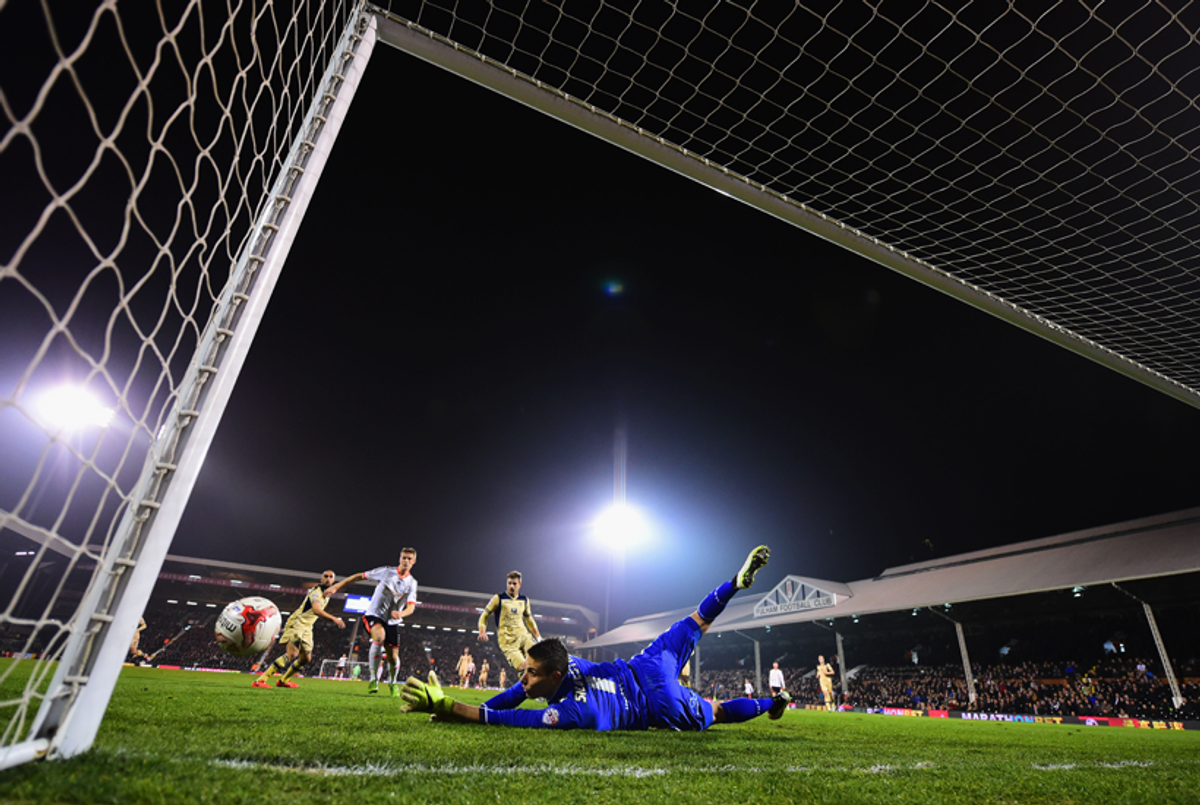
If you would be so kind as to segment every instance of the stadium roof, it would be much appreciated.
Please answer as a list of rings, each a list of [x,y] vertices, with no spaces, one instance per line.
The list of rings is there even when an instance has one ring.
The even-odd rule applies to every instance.
[[[718,621],[720,632],[913,609],[963,602],[1106,584],[1200,571],[1200,507],[1183,511],[887,569],[877,577],[846,583],[789,575],[772,587],[740,594]],[[694,606],[633,619],[588,643],[588,648],[650,642],[672,623],[695,610]]]

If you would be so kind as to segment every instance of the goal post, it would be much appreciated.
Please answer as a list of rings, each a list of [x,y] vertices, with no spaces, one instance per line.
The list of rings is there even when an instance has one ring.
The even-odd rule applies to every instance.
[[[339,669],[339,659],[325,659],[321,662],[319,677],[326,679],[343,679],[351,681],[367,681],[369,677],[369,664],[361,661],[348,661]]]
[[[78,203],[81,218],[104,216],[77,199],[80,187],[92,185],[105,204],[126,210],[125,226],[159,245],[146,265],[115,251],[80,269],[81,288],[65,290],[75,303],[60,317],[54,311],[50,328],[22,373],[0,399],[0,428],[24,427],[40,435],[42,447],[22,448],[33,456],[21,495],[0,500],[0,546],[21,545],[32,558],[0,622],[13,657],[0,668],[0,710],[8,720],[0,747],[0,769],[38,758],[68,758],[91,747],[143,612],[275,285],[374,45],[375,22],[363,3],[300,2],[207,20],[200,0],[194,0],[163,25],[158,43],[134,41],[135,23],[107,4],[95,11],[88,34],[72,52],[62,51],[41,89],[44,96],[66,72],[76,76],[111,22],[125,23],[115,47],[135,63],[156,49],[182,51],[181,41],[200,45],[187,91],[169,121],[189,116],[189,136],[177,136],[165,122],[156,140],[132,146],[123,159],[129,167],[144,159],[144,173],[129,185],[110,185],[96,166],[122,138],[124,117],[150,95],[161,61],[149,62],[112,133],[103,138],[92,169],[66,194],[43,172],[40,180],[54,199],[0,266],[0,294],[25,291],[50,307],[61,290],[38,265],[42,242],[53,237],[56,210]],[[84,318],[75,316],[91,282],[110,272],[128,285],[161,290],[159,322],[178,328],[174,333],[146,332],[117,358],[87,350]],[[39,409],[35,397],[51,351],[64,331],[88,390],[101,389],[113,402],[99,436],[77,436]],[[171,166],[201,162],[222,148],[221,135],[235,125],[240,127],[218,176],[198,170],[195,178],[215,180],[206,197],[178,181],[176,201],[165,205],[155,167],[163,149]],[[213,205],[204,215],[222,222],[222,230],[195,232],[195,244],[153,227],[154,214],[164,205],[186,211],[200,197]],[[0,139],[0,166],[21,158],[21,136],[37,144],[42,109],[35,105]],[[79,81],[81,103],[96,119],[112,115],[112,97]],[[127,291],[107,314],[110,339],[117,318],[136,319],[142,301]],[[52,472],[64,449],[74,476],[61,490]],[[206,97],[205,71],[228,83],[215,98]],[[98,248],[112,238],[78,231],[79,238]],[[137,374],[147,354],[161,361],[150,373]],[[196,333],[192,357],[174,351]],[[140,452],[146,455],[135,481],[131,459]],[[217,134],[195,130],[208,114]],[[207,25],[223,33],[208,50]],[[275,141],[275,151],[237,151]],[[50,18],[45,22],[57,48],[60,34]],[[81,499],[95,507],[80,514],[75,507]],[[227,247],[203,250],[207,238]],[[140,192],[153,185],[157,193],[141,198]],[[0,28],[9,22],[0,5]],[[206,286],[220,291],[206,299]]]

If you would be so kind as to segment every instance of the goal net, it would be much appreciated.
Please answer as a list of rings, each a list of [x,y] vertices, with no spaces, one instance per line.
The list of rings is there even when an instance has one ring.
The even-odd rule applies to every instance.
[[[391,0],[379,39],[515,98],[842,245],[1186,402],[1200,407],[1200,173],[1199,6],[1191,3],[864,3],[853,0],[653,2],[474,3],[451,0]]]
[[[356,2],[304,0],[214,3],[195,1],[157,4],[0,2],[0,174],[4,184],[0,252],[0,569],[8,597],[0,615],[0,769],[37,757],[70,756],[90,746],[201,463],[374,39],[372,18]]]
[[[94,5],[0,1],[0,175],[4,182],[0,274],[0,550],[7,551],[4,583],[14,595],[0,613],[1,767],[45,754],[66,756],[89,746],[150,588],[319,169],[375,38],[449,69],[855,251],[1191,404],[1200,407],[1200,150],[1199,6],[1141,2],[1097,4],[863,3],[850,0],[530,3],[523,1],[387,0],[385,8],[334,0],[160,3],[154,13],[105,0]]]

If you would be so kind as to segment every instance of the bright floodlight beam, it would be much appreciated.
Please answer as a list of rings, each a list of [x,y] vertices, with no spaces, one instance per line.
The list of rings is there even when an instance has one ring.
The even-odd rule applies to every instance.
[[[61,430],[71,431],[88,426],[108,427],[115,414],[114,410],[103,406],[92,394],[82,388],[74,386],[60,386],[49,391],[42,395],[38,402],[38,411],[50,425]]]
[[[645,536],[647,530],[643,519],[635,509],[623,504],[615,504],[601,513],[594,523],[594,535],[614,550],[623,549]]]

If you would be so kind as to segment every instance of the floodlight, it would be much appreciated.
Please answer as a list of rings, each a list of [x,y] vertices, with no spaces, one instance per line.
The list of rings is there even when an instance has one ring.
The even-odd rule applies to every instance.
[[[614,549],[622,549],[632,544],[646,535],[646,527],[641,515],[634,509],[624,504],[614,504],[599,515],[594,523],[593,530],[595,536]]]
[[[48,423],[57,428],[69,431],[91,425],[106,427],[110,424],[115,413],[112,409],[104,407],[92,394],[82,388],[74,386],[60,386],[43,393],[38,401],[38,410]]]

